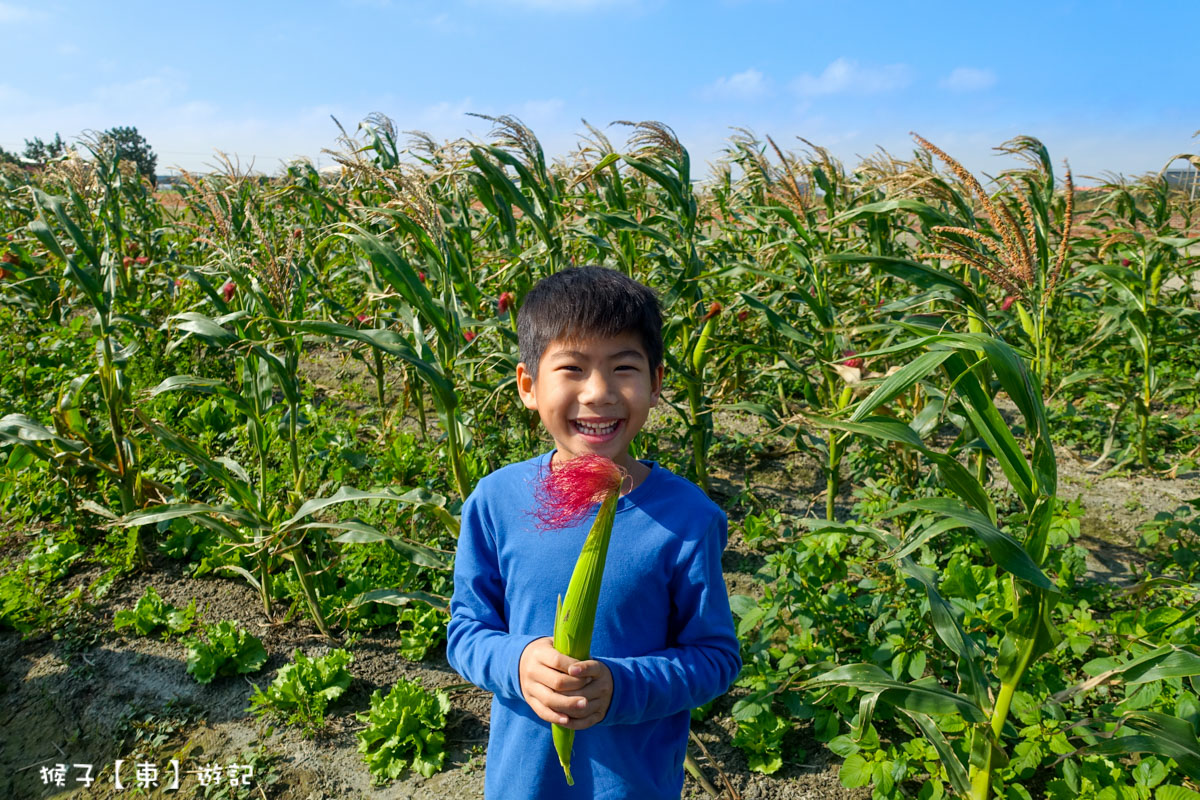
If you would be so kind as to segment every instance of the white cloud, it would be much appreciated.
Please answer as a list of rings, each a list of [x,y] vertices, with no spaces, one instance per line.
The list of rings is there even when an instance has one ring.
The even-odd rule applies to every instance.
[[[183,96],[187,90],[186,83],[168,72],[158,75],[144,77],[136,80],[97,87],[90,92],[93,99],[106,106],[129,107],[163,106],[170,103]]]
[[[428,19],[425,23],[430,30],[443,35],[472,36],[476,35],[476,30],[472,22],[474,18],[465,14],[450,14],[446,12],[441,12]]]
[[[555,118],[564,107],[564,102],[557,98],[542,100],[533,100],[527,101],[521,105],[518,116],[529,124],[540,120],[545,121]]]
[[[992,70],[967,67],[958,67],[938,82],[940,86],[953,91],[964,92],[983,90],[992,87],[996,82],[996,75]]]
[[[466,116],[469,112],[478,111],[475,103],[469,96],[458,101],[443,101],[419,110],[416,115],[416,120],[423,126],[430,126],[439,127],[450,126],[461,127],[469,120],[474,119]]]
[[[21,6],[3,2],[0,2],[0,24],[11,24],[34,21],[42,19],[45,15],[41,12],[34,11]]]
[[[0,84],[0,102],[15,105],[20,102],[24,102],[27,98],[27,93],[16,87],[5,84]]]
[[[908,85],[912,79],[908,65],[898,64],[878,66],[861,65],[856,61],[842,57],[830,63],[821,74],[816,76],[806,73],[797,77],[792,84],[796,92],[803,96],[842,94],[871,94],[901,88]]]
[[[701,95],[706,99],[754,100],[764,96],[768,91],[767,82],[763,73],[755,69],[751,68],[727,77],[723,76],[702,90]]]

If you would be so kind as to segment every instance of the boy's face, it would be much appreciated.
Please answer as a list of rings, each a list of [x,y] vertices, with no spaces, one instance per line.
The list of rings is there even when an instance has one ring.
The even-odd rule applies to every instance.
[[[629,444],[645,423],[650,409],[657,404],[664,370],[661,365],[652,370],[640,339],[635,333],[623,333],[613,337],[551,342],[541,357],[535,379],[522,361],[517,368],[518,391],[525,406],[538,412],[542,423],[553,438],[561,458],[568,459],[588,453],[604,455],[628,470],[634,469],[634,460],[628,453]]]

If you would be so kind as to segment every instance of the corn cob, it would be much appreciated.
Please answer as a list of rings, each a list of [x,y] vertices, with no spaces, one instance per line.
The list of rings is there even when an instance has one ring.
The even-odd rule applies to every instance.
[[[565,597],[558,596],[553,634],[553,647],[559,652],[577,660],[587,660],[589,656],[601,583],[623,475],[619,467],[603,456],[585,455],[572,460],[552,471],[542,487],[540,517],[545,527],[560,527],[578,521],[598,499],[601,505],[574,568]],[[552,738],[568,785],[574,785],[570,764],[575,731],[554,723],[552,727]]]
[[[722,309],[720,304],[714,300],[705,316],[701,319],[702,327],[695,347],[692,354],[692,366],[695,373],[700,373],[703,369],[707,360],[707,348],[710,336],[715,326],[717,316]]]

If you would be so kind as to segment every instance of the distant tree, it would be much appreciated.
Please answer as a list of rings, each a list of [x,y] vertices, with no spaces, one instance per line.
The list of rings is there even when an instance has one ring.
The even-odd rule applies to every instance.
[[[155,173],[157,157],[145,139],[140,135],[135,127],[115,127],[103,132],[99,138],[102,145],[115,147],[118,159],[127,160],[134,162],[139,173],[148,179],[153,184],[157,183]]]
[[[66,146],[60,135],[56,132],[54,140],[45,144],[40,138],[36,137],[32,140],[26,139],[23,155],[25,159],[41,164],[45,163],[64,154],[66,150]]]
[[[18,164],[20,163],[20,159],[17,153],[11,152],[6,150],[2,147],[0,147],[0,163],[7,163]]]

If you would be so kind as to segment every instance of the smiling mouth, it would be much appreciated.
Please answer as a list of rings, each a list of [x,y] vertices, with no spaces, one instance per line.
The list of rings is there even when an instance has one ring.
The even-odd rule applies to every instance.
[[[594,422],[582,420],[574,420],[573,422],[578,431],[586,436],[597,437],[605,437],[610,436],[616,432],[620,426],[622,420],[617,419],[600,422]]]

